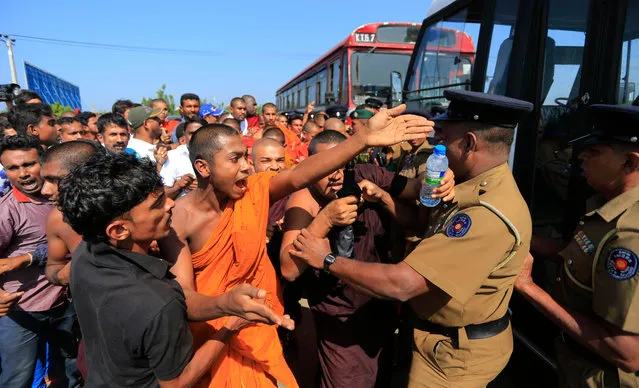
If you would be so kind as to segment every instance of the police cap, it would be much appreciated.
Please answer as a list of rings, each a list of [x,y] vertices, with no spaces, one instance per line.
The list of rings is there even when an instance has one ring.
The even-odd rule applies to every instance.
[[[352,112],[351,111],[350,118],[353,119],[369,119],[375,115],[372,111],[365,109],[357,109]]]
[[[346,105],[332,105],[326,108],[326,113],[328,114],[329,118],[334,118],[332,117],[338,118],[342,120],[345,120],[347,116],[348,108]]]
[[[467,121],[509,128],[515,128],[520,120],[533,110],[533,105],[529,102],[497,95],[461,90],[444,90],[444,97],[451,101],[445,113],[432,119],[435,121]]]
[[[383,102],[375,98],[371,98],[373,97],[366,99],[364,104],[368,107],[375,109],[381,109],[382,105],[383,107]]]
[[[596,104],[589,107],[592,123],[592,129],[590,133],[584,136],[571,140],[569,144],[589,145],[594,144],[626,143],[639,144],[639,107],[635,106],[622,106],[612,105]]]

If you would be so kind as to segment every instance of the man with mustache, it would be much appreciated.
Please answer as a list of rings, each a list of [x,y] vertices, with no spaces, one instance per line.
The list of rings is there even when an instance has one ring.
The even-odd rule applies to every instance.
[[[110,154],[117,154],[122,153],[126,150],[130,135],[128,129],[128,124],[126,120],[122,115],[114,113],[107,113],[100,116],[97,123],[99,132],[97,136],[98,139]]]
[[[0,287],[5,293],[13,294],[15,306],[0,317],[0,348],[2,372],[0,376],[0,386],[13,387],[30,386],[37,359],[40,340],[49,342],[49,352],[60,357],[52,357],[49,368],[50,376],[58,375],[60,383],[75,387],[78,378],[75,363],[75,350],[77,345],[73,340],[72,327],[74,319],[73,307],[68,301],[64,288],[49,283],[45,277],[46,249],[46,219],[54,205],[42,195],[43,180],[40,174],[40,157],[43,151],[40,143],[35,136],[17,135],[3,138],[0,144],[0,160],[12,185],[12,191],[0,199],[0,276]],[[44,254],[31,253],[44,247]]]
[[[413,336],[413,354],[408,387],[483,387],[495,378],[507,364],[513,348],[513,339],[508,312],[508,305],[517,276],[521,271],[528,252],[532,230],[532,224],[527,206],[519,191],[508,165],[510,150],[517,125],[534,107],[531,103],[506,97],[462,90],[446,89],[443,96],[450,100],[446,114],[436,118],[436,138],[445,148],[450,168],[461,183],[457,185],[454,206],[442,206],[440,215],[435,212],[424,230],[426,236],[415,250],[399,263],[376,263],[350,259],[330,252],[334,249],[310,228],[302,230],[289,253],[306,265],[328,272],[362,294],[389,300],[407,301],[415,314]],[[398,204],[384,195],[380,199],[389,212],[396,212]],[[415,211],[403,215],[415,216]]]

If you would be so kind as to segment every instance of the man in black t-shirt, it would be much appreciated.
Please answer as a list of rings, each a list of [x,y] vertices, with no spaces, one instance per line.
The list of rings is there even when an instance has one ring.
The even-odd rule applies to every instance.
[[[87,386],[94,387],[168,387],[193,385],[209,370],[231,336],[248,322],[234,316],[202,346],[194,354],[187,319],[207,320],[229,315],[291,325],[251,298],[263,298],[266,292],[245,284],[217,297],[209,297],[183,290],[170,272],[172,263],[147,255],[151,241],[170,237],[173,202],[164,192],[162,181],[151,162],[131,155],[97,155],[75,169],[62,180],[59,186],[59,204],[67,223],[84,238],[73,254],[70,282],[79,321],[85,340],[85,349],[88,366]]]

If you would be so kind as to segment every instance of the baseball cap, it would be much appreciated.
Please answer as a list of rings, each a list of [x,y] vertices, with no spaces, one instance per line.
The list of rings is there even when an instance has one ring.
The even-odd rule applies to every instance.
[[[129,123],[134,130],[142,126],[147,119],[158,116],[162,111],[161,109],[152,109],[146,106],[140,106],[132,108],[129,112],[128,117]]]
[[[213,116],[219,116],[224,113],[224,109],[222,108],[218,108],[214,106],[211,104],[205,104],[200,107],[199,115],[202,119],[203,117],[212,115]]]

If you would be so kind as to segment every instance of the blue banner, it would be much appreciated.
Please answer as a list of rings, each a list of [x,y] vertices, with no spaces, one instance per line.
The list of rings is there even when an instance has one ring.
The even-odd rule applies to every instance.
[[[69,106],[72,108],[78,108],[82,110],[79,87],[74,85],[51,74],[30,64],[25,61],[24,65],[28,88],[38,93],[43,99],[46,104],[53,104],[58,102],[64,106]]]

